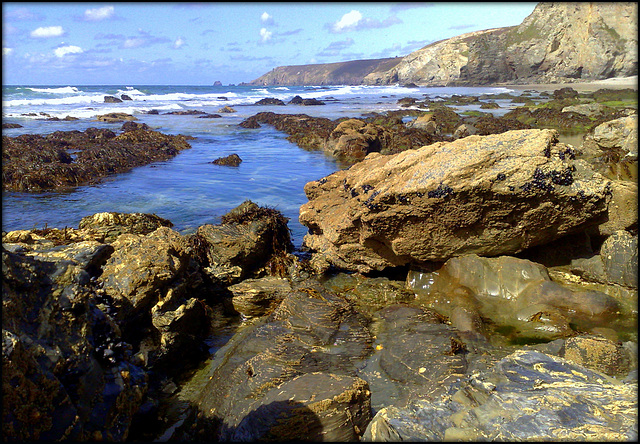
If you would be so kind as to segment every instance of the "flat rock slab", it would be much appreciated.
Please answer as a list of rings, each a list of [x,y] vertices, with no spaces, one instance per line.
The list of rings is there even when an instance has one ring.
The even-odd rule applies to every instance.
[[[440,401],[416,401],[406,408],[389,407],[378,412],[363,435],[363,441],[440,441],[444,440],[481,441],[489,440],[508,441],[596,441],[637,441],[637,383],[624,384],[603,374],[592,371],[563,359],[535,351],[522,350],[509,355],[497,363],[492,370],[473,375]]]

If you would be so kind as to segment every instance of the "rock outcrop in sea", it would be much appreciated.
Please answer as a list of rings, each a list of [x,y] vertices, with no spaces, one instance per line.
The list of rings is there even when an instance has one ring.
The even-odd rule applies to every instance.
[[[377,66],[369,61],[369,72],[362,72],[352,68],[358,61],[329,64],[278,67],[250,83],[259,85],[365,84],[369,85],[400,84],[412,83],[425,86],[485,85],[495,83],[557,83],[581,80],[593,80],[637,75],[637,45],[638,13],[637,4],[632,2],[540,2],[533,11],[520,25],[472,32],[430,44],[401,58],[390,60]]]

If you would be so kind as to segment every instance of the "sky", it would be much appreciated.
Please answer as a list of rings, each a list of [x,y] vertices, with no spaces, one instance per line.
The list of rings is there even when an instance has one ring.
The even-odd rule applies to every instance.
[[[535,8],[536,3],[516,2],[494,3],[481,2],[387,3],[339,2],[190,3],[142,2],[84,3],[75,2],[2,2],[2,80],[5,85],[211,85],[217,81],[225,85],[252,81],[279,66],[323,63],[404,56],[433,42],[474,31],[520,24]]]

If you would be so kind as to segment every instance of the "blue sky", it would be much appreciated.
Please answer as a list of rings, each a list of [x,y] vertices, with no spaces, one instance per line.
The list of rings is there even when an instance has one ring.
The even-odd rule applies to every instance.
[[[511,2],[503,3],[444,3],[359,3],[268,2],[264,3],[142,3],[136,2],[90,3],[70,2],[66,3],[2,2],[3,84],[72,85],[144,85],[159,84],[182,85],[212,85],[216,80],[225,84],[249,82],[278,66],[336,62],[350,60],[404,56],[430,43],[472,31],[517,25],[534,10],[536,3]]]

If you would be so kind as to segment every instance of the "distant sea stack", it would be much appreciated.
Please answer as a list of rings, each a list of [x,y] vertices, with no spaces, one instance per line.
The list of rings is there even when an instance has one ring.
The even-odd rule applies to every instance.
[[[432,43],[401,58],[353,61],[324,64],[278,67],[250,83],[256,85],[301,85],[356,84],[376,85],[413,83],[426,86],[468,86],[501,83],[525,84],[530,83],[557,83],[637,75],[638,15],[638,3],[630,2],[589,3],[583,2],[544,2],[538,4],[532,13],[518,26],[491,29],[463,34],[452,38]]]

